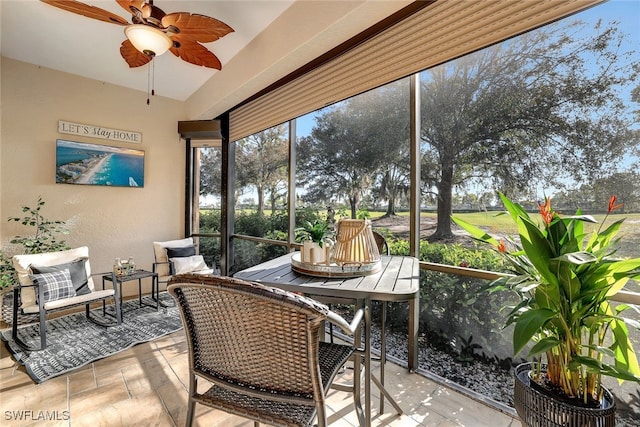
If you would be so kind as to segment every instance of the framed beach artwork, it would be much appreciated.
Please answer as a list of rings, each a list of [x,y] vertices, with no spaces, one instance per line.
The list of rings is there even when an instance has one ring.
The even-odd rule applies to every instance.
[[[128,187],[144,187],[144,150],[76,142],[58,139],[56,143],[56,183],[94,185]]]

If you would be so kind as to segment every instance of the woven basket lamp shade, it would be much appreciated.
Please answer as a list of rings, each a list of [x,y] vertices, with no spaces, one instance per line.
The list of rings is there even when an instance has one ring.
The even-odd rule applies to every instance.
[[[350,264],[365,264],[380,262],[380,255],[372,230],[371,223],[369,220],[347,219],[340,219],[337,224],[337,232],[336,243],[334,250],[333,260],[337,265]]]

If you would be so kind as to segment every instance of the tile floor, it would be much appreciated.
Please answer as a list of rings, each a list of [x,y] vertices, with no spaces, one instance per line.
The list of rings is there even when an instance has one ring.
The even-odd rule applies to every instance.
[[[180,331],[149,343],[143,344],[38,385],[31,380],[22,366],[15,363],[4,345],[0,343],[0,426],[184,426],[186,414],[188,358],[184,333]],[[387,402],[384,414],[379,414],[377,389],[373,385],[372,426],[454,426],[521,427],[518,420],[414,373],[389,362],[386,369],[386,386],[406,414],[398,416]],[[328,401],[330,426],[349,427],[358,425],[349,393],[331,390]],[[244,419],[197,405],[195,426],[250,427],[254,424]]]

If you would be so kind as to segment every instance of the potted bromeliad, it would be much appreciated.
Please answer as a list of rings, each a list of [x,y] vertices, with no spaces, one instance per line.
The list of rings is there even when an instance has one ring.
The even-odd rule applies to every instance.
[[[330,249],[333,242],[332,238],[333,234],[327,221],[315,221],[312,223],[309,221],[305,221],[302,226],[296,229],[297,240],[303,242],[303,247],[301,252],[302,258],[302,262],[313,264],[329,263]]]
[[[629,336],[628,327],[638,327],[638,323],[622,316],[628,305],[611,303],[611,297],[618,293],[630,279],[640,279],[640,258],[622,259],[615,257],[616,237],[624,218],[603,227],[608,215],[619,207],[613,195],[610,200],[607,215],[598,228],[591,232],[585,232],[585,223],[596,223],[596,219],[579,211],[573,216],[565,216],[553,211],[549,197],[539,208],[541,219],[540,224],[528,214],[523,207],[500,194],[504,206],[517,227],[519,239],[496,239],[477,227],[457,218],[452,219],[475,238],[496,248],[507,260],[512,274],[501,277],[489,285],[489,291],[509,290],[519,295],[519,303],[509,312],[507,324],[514,324],[513,337],[514,354],[518,355],[527,348],[534,362],[516,367],[515,396],[516,410],[525,425],[613,426],[615,422],[615,403],[611,394],[602,384],[602,375],[640,383],[640,367]]]

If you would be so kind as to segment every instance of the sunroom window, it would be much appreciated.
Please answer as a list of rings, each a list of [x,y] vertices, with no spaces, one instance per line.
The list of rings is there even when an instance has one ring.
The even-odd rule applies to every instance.
[[[640,34],[637,29],[638,10],[633,2],[612,1],[438,65],[434,65],[355,95],[348,93],[309,113],[311,103],[296,114],[280,116],[292,120],[257,133],[258,121],[271,119],[266,110],[290,107],[294,102],[271,103],[269,98],[231,112],[231,139],[251,128],[252,134],[236,140],[234,268],[241,269],[295,249],[293,229],[305,220],[325,220],[329,214],[339,218],[367,218],[387,238],[393,255],[413,255],[423,261],[421,326],[423,359],[435,362],[423,368],[472,388],[458,372],[506,371],[494,384],[493,395],[480,383],[476,392],[510,406],[509,366],[513,363],[510,330],[503,330],[500,308],[510,303],[509,296],[480,292],[494,273],[505,269],[495,251],[477,245],[450,221],[453,214],[505,238],[516,231],[497,213],[502,209],[495,191],[502,191],[535,213],[538,203],[550,196],[557,211],[571,215],[579,208],[603,221],[612,193],[625,206],[606,221],[625,217],[617,255],[637,258],[640,239],[637,214],[640,209],[640,154],[638,105],[640,94],[638,83]],[[638,416],[637,385],[628,382],[618,394],[630,405],[629,417]],[[401,332],[407,308],[391,304],[389,310],[390,327]],[[419,195],[418,212],[412,212],[412,196]],[[434,371],[446,358],[449,371]],[[638,283],[630,283],[627,290],[640,292]],[[640,337],[635,331],[632,340],[638,348]],[[412,181],[412,170],[419,170],[419,179]],[[419,247],[412,248],[411,240],[419,240]],[[417,81],[417,99],[411,95]],[[268,153],[260,150],[270,142]],[[358,71],[367,76],[368,67]],[[298,83],[302,95],[306,86]]]

